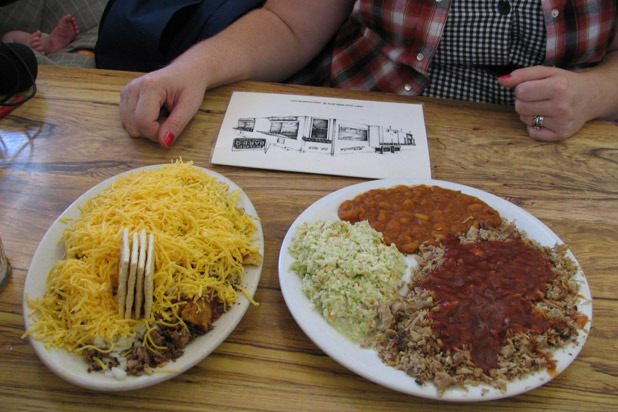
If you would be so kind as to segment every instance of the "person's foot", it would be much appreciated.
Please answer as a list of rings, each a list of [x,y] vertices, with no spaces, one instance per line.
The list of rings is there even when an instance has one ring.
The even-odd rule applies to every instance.
[[[79,33],[79,28],[76,20],[72,15],[68,14],[61,18],[57,25],[49,36],[41,39],[41,44],[44,50],[43,54],[49,54],[64,48],[72,42]]]
[[[33,49],[43,54],[46,54],[42,42],[42,33],[39,31],[37,31],[32,34],[28,40],[28,45]]]

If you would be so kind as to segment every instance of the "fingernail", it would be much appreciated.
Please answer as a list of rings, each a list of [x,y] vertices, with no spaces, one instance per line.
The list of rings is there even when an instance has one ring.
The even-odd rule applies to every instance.
[[[500,75],[499,79],[508,79],[512,77],[510,74],[505,75],[501,76]]]
[[[175,139],[175,135],[170,132],[167,132],[165,135],[163,140],[164,140],[165,147],[170,147],[174,141]]]

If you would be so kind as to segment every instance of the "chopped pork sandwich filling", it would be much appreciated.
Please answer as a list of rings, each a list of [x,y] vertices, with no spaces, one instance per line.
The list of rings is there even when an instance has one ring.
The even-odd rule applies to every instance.
[[[452,386],[487,384],[505,391],[507,382],[545,368],[551,373],[555,368],[552,352],[576,339],[588,319],[577,310],[579,284],[574,279],[577,272],[576,264],[566,255],[566,246],[544,247],[522,235],[513,225],[505,222],[499,228],[481,224],[479,229],[472,227],[465,236],[449,239],[438,246],[425,246],[420,249],[419,266],[413,275],[408,294],[380,306],[378,332],[366,342],[375,348],[385,363],[404,371],[422,385],[432,381],[440,394]]]

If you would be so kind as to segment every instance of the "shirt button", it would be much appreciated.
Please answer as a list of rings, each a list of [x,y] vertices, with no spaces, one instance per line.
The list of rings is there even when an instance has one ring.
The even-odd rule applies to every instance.
[[[421,61],[423,60],[425,56],[424,57],[423,53],[418,53],[416,57],[417,61]]]
[[[404,87],[404,89],[406,92],[410,92],[412,90],[412,86],[408,84],[407,83]]]
[[[510,13],[511,7],[509,2],[505,0],[500,0],[498,4],[498,10],[501,15],[506,15]]]
[[[551,12],[551,16],[555,18],[557,18],[559,14],[559,11],[557,9],[553,9]]]

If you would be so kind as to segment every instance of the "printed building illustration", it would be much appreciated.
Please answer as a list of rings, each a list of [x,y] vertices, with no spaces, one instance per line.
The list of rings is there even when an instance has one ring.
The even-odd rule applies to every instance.
[[[233,140],[233,151],[258,150],[267,151],[270,146],[274,146],[301,152],[310,152],[334,155],[348,153],[394,153],[404,150],[411,150],[415,145],[415,141],[411,133],[379,125],[368,125],[332,118],[320,118],[309,116],[286,116],[282,117],[273,116],[260,118],[252,117],[240,118],[235,129],[237,136]]]

